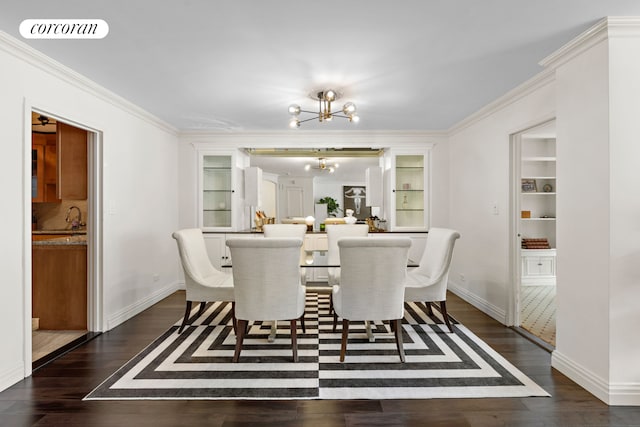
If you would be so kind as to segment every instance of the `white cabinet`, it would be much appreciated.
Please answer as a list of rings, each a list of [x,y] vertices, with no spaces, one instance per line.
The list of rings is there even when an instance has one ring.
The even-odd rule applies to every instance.
[[[230,256],[229,251],[226,245],[226,234],[217,234],[205,233],[204,236],[205,245],[212,265],[217,269],[224,271],[221,267],[223,264],[228,262]]]
[[[521,184],[519,194],[520,213],[519,224],[519,233],[522,245],[521,254],[522,261],[521,268],[521,281],[522,285],[543,284],[555,284],[556,242],[556,199],[557,195],[556,176],[556,138],[523,137],[520,143],[520,172]]]
[[[390,190],[385,193],[389,195],[385,204],[385,213],[388,217],[391,231],[420,231],[427,230],[429,226],[429,194],[428,190],[429,164],[428,151],[414,151],[390,150],[385,156],[385,180]]]
[[[548,250],[522,250],[522,277],[521,281],[523,285],[555,285],[556,281],[556,249],[550,249]]]
[[[237,191],[238,188],[242,188],[242,165],[238,164],[240,160],[235,152],[202,151],[198,152],[198,167],[199,171],[198,182],[198,201],[199,227],[206,231],[229,231],[236,230],[243,217],[243,207],[241,203],[242,191]]]
[[[314,264],[327,264],[327,255],[328,245],[327,234],[320,234],[308,234],[305,236],[304,247],[305,251],[309,251],[309,255],[313,257]],[[321,267],[311,267],[306,269],[306,278],[307,282],[328,282],[328,272],[327,268]]]

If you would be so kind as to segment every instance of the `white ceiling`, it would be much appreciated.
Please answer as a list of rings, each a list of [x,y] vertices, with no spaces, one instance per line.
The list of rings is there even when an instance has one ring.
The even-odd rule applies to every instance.
[[[287,105],[297,103],[310,110],[317,105],[307,96],[311,91],[332,87],[344,93],[344,100],[356,102],[362,120],[355,126],[344,121],[321,124],[312,120],[296,132],[323,128],[371,130],[444,130],[542,70],[538,62],[605,16],[640,15],[640,0],[405,0],[393,1],[353,0],[298,1],[127,0],[1,1],[0,29],[17,38],[138,105],[181,130],[286,130],[288,121]],[[103,40],[23,40],[17,31],[21,21],[30,18],[89,18],[106,20],[111,30]]]

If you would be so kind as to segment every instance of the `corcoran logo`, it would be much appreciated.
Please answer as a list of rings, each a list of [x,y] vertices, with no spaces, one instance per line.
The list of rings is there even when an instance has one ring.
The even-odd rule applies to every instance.
[[[109,33],[109,26],[104,20],[98,19],[25,19],[20,25],[19,30],[22,37],[29,39],[102,39]]]

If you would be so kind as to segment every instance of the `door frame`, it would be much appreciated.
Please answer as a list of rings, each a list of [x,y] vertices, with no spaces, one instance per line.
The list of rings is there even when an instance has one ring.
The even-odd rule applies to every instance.
[[[24,317],[23,326],[23,355],[24,377],[32,375],[32,271],[31,200],[31,162],[32,134],[31,111],[42,114],[54,119],[88,131],[88,183],[87,207],[88,211],[87,223],[91,225],[87,229],[87,328],[89,332],[100,332],[104,330],[103,307],[103,237],[102,220],[103,192],[103,133],[99,128],[74,119],[72,114],[61,114],[53,111],[65,111],[64,107],[48,106],[44,103],[24,98],[23,145],[23,231],[23,284]]]

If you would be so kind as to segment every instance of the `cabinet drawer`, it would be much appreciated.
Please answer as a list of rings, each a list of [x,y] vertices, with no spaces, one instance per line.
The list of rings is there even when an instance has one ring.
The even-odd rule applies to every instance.
[[[523,257],[523,265],[522,272],[523,276],[555,276],[555,258],[550,256],[546,257]]]

